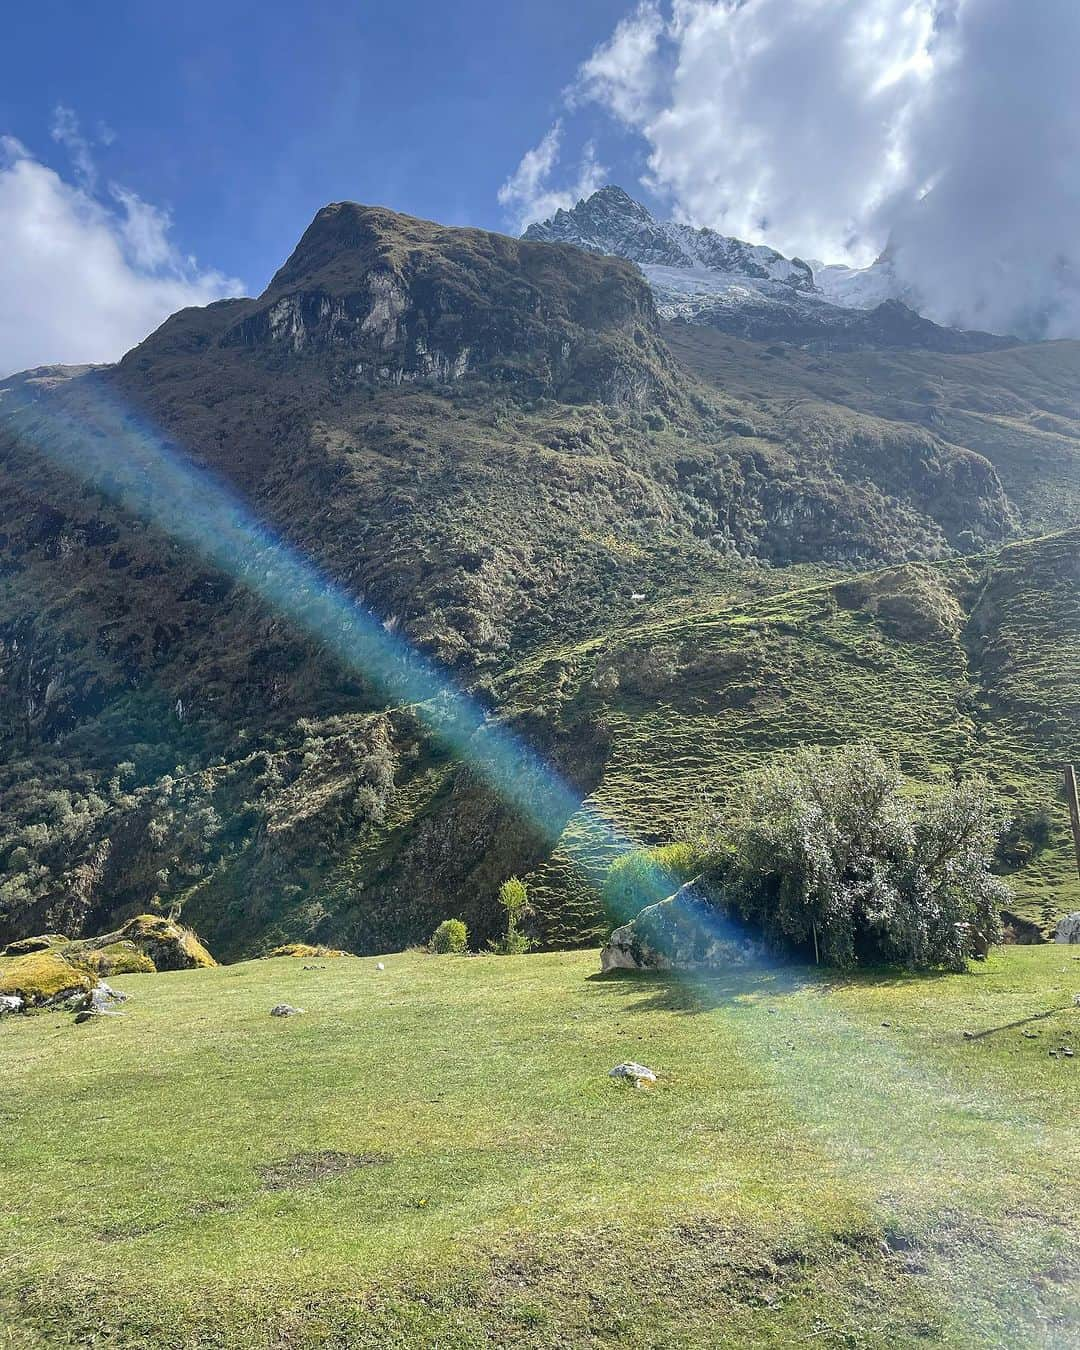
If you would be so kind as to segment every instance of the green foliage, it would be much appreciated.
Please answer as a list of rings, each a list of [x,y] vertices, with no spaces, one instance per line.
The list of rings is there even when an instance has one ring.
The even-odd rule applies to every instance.
[[[528,908],[528,896],[525,884],[519,878],[511,877],[502,883],[498,892],[498,901],[506,916],[506,932],[492,943],[493,950],[499,955],[521,955],[528,951],[532,945],[531,941],[520,929],[519,925]]]
[[[508,925],[516,926],[526,911],[528,900],[527,890],[523,882],[516,877],[511,877],[501,884],[498,894],[498,900],[506,914]]]
[[[430,947],[433,952],[440,955],[466,953],[468,944],[468,936],[466,924],[461,919],[446,919],[441,922],[435,930],[430,940]]]
[[[684,840],[648,849],[633,850],[617,858],[608,869],[601,892],[601,896],[608,933],[630,921],[644,908],[665,898],[700,872],[699,850],[695,844]]]
[[[743,787],[741,806],[729,829],[733,856],[725,878],[725,893],[744,918],[782,942],[813,952],[832,965],[899,961],[915,968],[943,967],[963,971],[970,956],[982,957],[1001,934],[998,910],[1009,900],[1009,889],[988,870],[1006,819],[985,783],[975,778],[918,797],[907,791],[895,760],[886,760],[871,744],[863,744],[827,751],[806,747],[750,776]]]

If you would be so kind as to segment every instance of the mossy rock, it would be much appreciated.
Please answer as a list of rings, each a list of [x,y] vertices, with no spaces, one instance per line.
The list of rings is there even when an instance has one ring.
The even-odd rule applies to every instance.
[[[98,976],[106,978],[117,975],[145,973],[155,973],[157,968],[151,958],[137,947],[134,942],[123,940],[90,952],[78,963]]]
[[[165,917],[143,914],[131,919],[118,930],[95,938],[72,943],[64,950],[71,959],[81,965],[90,964],[97,953],[110,951],[119,956],[116,949],[121,948],[129,954],[132,949],[150,962],[149,969],[160,971],[214,967],[217,963],[193,931]],[[147,971],[147,965],[138,965],[138,971]],[[116,968],[113,973],[125,973]]]
[[[47,950],[17,956],[0,958],[0,994],[12,994],[23,998],[28,1006],[39,1006],[68,994],[86,993],[96,982],[94,977],[74,965],[58,952]]]
[[[351,954],[344,950],[302,943],[287,943],[279,946],[264,954],[266,958],[286,957],[299,958],[331,958],[344,957]]]
[[[67,944],[69,940],[66,936],[57,934],[46,934],[24,938],[11,942],[5,947],[0,955],[7,956],[16,956],[29,954],[61,947]]]
[[[166,918],[150,915],[140,915],[127,922],[117,934],[118,940],[130,940],[153,961],[157,970],[202,968],[216,966],[217,962],[192,930]]]

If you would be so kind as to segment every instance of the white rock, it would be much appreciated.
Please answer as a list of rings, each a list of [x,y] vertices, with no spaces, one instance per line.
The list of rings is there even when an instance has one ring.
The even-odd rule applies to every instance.
[[[24,1001],[20,996],[14,995],[0,995],[0,1015],[7,1013],[14,1013],[22,1011],[24,1005]]]
[[[284,1003],[274,1006],[270,1011],[270,1016],[281,1017],[286,1017],[301,1014],[306,1010]]]
[[[374,968],[378,971],[382,971],[385,970],[385,966],[383,962],[376,962],[376,967]]]
[[[1055,932],[1055,941],[1059,943],[1080,944],[1080,910],[1063,917],[1058,923]]]
[[[656,1074],[650,1069],[645,1066],[632,1062],[618,1064],[609,1071],[609,1077],[632,1081],[635,1087],[640,1087],[646,1083],[654,1083],[658,1080]]]

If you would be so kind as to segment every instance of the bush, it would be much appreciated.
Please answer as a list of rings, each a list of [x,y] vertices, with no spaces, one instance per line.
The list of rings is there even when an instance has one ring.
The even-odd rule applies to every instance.
[[[637,916],[643,908],[668,897],[682,885],[694,878],[701,870],[698,850],[693,844],[684,841],[646,849],[634,850],[619,857],[607,871],[601,894],[608,934]]]
[[[519,924],[528,907],[527,889],[520,879],[513,877],[503,882],[499,889],[498,900],[506,914],[507,928],[504,936],[492,943],[493,950],[499,955],[517,955],[526,953],[532,944],[525,934],[520,931]]]
[[[461,919],[448,919],[441,922],[434,932],[430,941],[431,950],[437,954],[464,954],[467,950],[468,936],[466,924]]]
[[[975,778],[918,798],[908,791],[895,761],[888,761],[872,746],[864,744],[829,751],[802,749],[746,779],[740,812],[730,828],[731,858],[723,890],[743,917],[774,937],[835,965],[899,961],[916,968],[943,967],[961,971],[970,957],[981,957],[1001,935],[999,910],[1011,897],[1006,885],[990,873],[990,862],[1006,821],[986,783]]]

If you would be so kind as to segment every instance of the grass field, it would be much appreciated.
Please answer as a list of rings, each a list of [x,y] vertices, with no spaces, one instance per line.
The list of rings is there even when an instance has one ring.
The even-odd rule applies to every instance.
[[[967,976],[823,976],[811,970],[764,971],[694,983],[658,976],[598,977],[595,950],[498,959],[389,955],[380,973],[373,959],[277,960],[117,980],[131,996],[124,1016],[77,1027],[57,1013],[0,1024],[0,1348],[105,1344],[132,1347],[598,1345],[639,1346],[1073,1346],[1080,1331],[1080,1225],[1075,1208],[1080,1058],[1048,1053],[1080,1040],[1080,961],[1065,947],[1008,948]],[[606,1071],[624,1059],[642,1060],[660,1075],[652,1092],[619,1087]],[[291,1020],[267,1015],[283,999],[308,1010]],[[1036,1019],[973,1039],[963,1036],[1029,1018]]]

